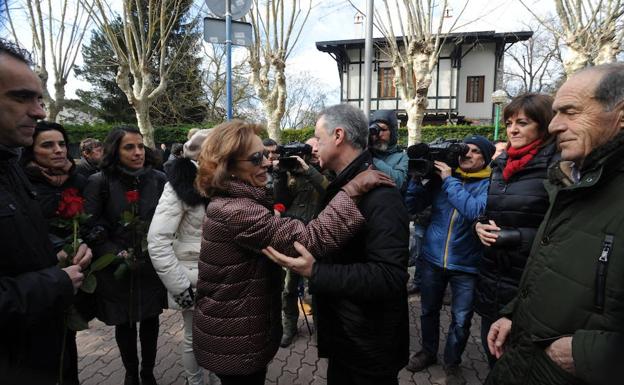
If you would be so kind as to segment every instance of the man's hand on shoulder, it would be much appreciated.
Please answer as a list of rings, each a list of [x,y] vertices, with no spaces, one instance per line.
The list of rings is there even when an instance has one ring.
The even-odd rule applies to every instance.
[[[551,360],[564,370],[572,374],[575,374],[575,369],[573,357],[572,352],[572,337],[563,337],[556,340],[549,346],[545,350],[545,352]]]
[[[294,248],[301,254],[297,257],[289,257],[277,251],[270,246],[261,251],[274,262],[283,267],[287,268],[304,277],[311,277],[315,260],[313,256],[303,245],[298,242],[294,242]]]

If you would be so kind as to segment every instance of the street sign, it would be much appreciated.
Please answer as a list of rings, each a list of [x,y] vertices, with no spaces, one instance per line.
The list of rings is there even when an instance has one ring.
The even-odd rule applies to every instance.
[[[225,44],[227,40],[226,37],[226,21],[223,19],[208,17],[204,17],[204,39],[206,42],[218,44]],[[232,44],[243,46],[250,46],[253,42],[252,26],[250,23],[237,21],[232,21],[232,27],[231,31],[232,35]]]
[[[250,9],[252,5],[252,0],[231,0],[231,16],[233,20],[237,20],[243,17]],[[205,2],[211,12],[217,16],[217,17],[224,18],[226,13],[226,1],[222,0],[205,0]]]

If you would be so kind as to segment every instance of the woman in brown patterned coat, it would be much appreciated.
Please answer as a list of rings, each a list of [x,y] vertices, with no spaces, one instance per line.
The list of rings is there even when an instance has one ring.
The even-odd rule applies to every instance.
[[[344,187],[321,213],[307,225],[291,218],[283,218],[275,214],[270,190],[266,190],[268,162],[259,134],[261,130],[260,126],[239,121],[233,121],[216,126],[202,147],[196,184],[198,191],[211,198],[203,225],[193,335],[194,350],[198,363],[218,375],[223,385],[238,384],[264,384],[267,366],[277,351],[282,333],[281,322],[281,294],[282,270],[261,254],[260,250],[270,245],[294,252],[293,244],[296,240],[320,256],[340,249],[360,228],[365,222],[353,200],[377,185],[394,185],[390,178],[380,172],[370,170],[359,175]]]

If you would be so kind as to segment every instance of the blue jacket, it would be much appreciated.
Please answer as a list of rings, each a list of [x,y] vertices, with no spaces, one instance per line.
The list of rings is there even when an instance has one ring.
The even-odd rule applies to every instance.
[[[400,150],[396,145],[392,145],[386,152],[373,151],[373,161],[375,168],[391,177],[396,184],[396,186],[399,190],[404,191],[402,188],[407,179],[408,165],[408,157],[405,151]]]
[[[422,254],[426,260],[442,268],[477,274],[479,261],[482,256],[482,248],[478,239],[472,232],[472,225],[485,210],[491,169],[487,168],[478,172],[449,177],[444,180],[439,188],[425,187],[414,180],[410,180],[406,195],[405,202],[410,214],[414,214],[431,205],[431,222],[426,231],[423,246]]]

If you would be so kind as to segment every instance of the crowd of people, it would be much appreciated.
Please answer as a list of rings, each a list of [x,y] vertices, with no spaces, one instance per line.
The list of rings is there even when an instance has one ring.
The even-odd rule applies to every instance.
[[[481,135],[469,135],[461,141],[462,153],[452,160],[431,159],[427,173],[413,167],[410,152],[398,148],[398,121],[394,110],[376,110],[370,118],[352,104],[341,104],[325,108],[318,117],[312,139],[282,146],[270,139],[261,140],[262,126],[236,119],[209,129],[194,130],[165,163],[157,151],[146,146],[138,128],[118,125],[102,142],[92,138],[82,140],[78,162],[69,155],[69,138],[63,125],[45,121],[41,82],[32,70],[28,53],[4,39],[0,44],[0,236],[4,254],[0,266],[0,377],[5,384],[79,384],[76,322],[96,318],[113,328],[125,372],[124,385],[158,384],[154,375],[160,315],[166,308],[181,311],[184,333],[181,349],[186,384],[264,384],[268,366],[280,347],[288,347],[297,337],[300,299],[311,300],[319,357],[328,358],[326,379],[329,385],[397,385],[399,370],[421,371],[438,362],[441,310],[449,289],[451,318],[442,359],[447,385],[466,384],[461,364],[475,310],[481,317],[481,339],[491,369],[485,384],[609,385],[621,380],[624,348],[624,262],[624,209],[620,189],[624,183],[624,64],[589,67],[570,77],[553,96],[532,93],[517,96],[504,109],[507,142],[493,143]],[[421,293],[420,350],[410,354],[408,296]],[[415,267],[414,279],[409,281],[408,262]]]

